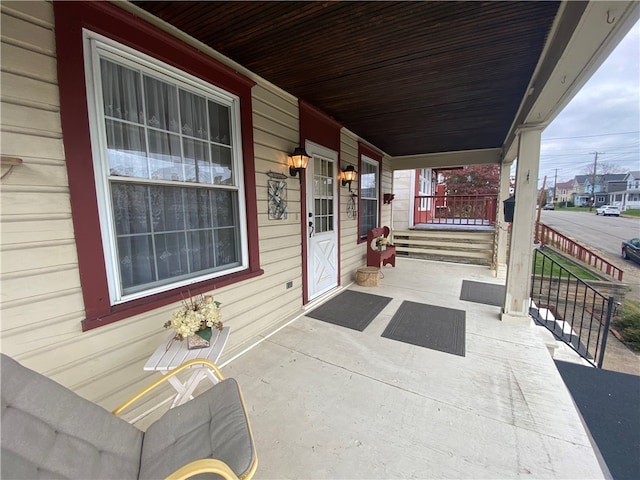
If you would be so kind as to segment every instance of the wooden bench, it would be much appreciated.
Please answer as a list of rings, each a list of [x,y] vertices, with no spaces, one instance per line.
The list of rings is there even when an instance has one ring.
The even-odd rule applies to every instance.
[[[379,250],[376,246],[376,238],[383,237],[388,238],[390,231],[388,226],[370,229],[367,234],[367,266],[371,266],[380,267],[389,264],[395,268],[396,249],[395,245],[387,244],[385,250]]]

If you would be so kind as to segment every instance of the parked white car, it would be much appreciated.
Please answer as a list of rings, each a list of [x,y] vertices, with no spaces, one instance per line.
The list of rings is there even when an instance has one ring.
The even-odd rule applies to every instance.
[[[620,216],[620,210],[618,206],[614,205],[605,205],[598,207],[596,210],[596,215],[600,215],[607,216],[611,215],[616,216]]]

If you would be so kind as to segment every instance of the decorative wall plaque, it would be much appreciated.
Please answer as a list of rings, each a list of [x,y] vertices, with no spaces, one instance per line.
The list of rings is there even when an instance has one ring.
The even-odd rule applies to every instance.
[[[287,204],[287,185],[285,181],[286,176],[282,174],[274,172],[268,172],[267,175],[272,178],[268,180],[268,209],[269,219],[275,219],[277,220],[286,219],[288,211]]]

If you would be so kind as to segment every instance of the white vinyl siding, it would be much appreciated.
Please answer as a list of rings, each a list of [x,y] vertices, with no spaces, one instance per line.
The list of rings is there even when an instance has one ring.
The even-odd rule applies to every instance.
[[[50,2],[3,1],[1,6],[2,54],[1,90],[2,112],[1,130],[2,154],[21,158],[23,162],[2,179],[0,202],[2,206],[1,239],[2,291],[0,337],[3,352],[69,386],[77,385],[78,378],[64,378],[63,371],[72,368],[84,355],[75,348],[80,332],[80,323],[84,316],[84,306],[81,292],[60,119],[60,106],[57,82],[53,10]]]
[[[354,281],[354,271],[366,264],[366,256],[365,243],[357,243],[359,237],[357,211],[359,207],[357,197],[353,197],[348,188],[343,186],[339,182],[340,208],[340,284],[346,286]],[[348,165],[358,165],[358,136],[345,129],[341,129],[341,149],[340,156],[341,166],[340,171]],[[356,215],[351,217],[347,214],[350,200],[355,205]],[[352,189],[354,193],[358,190],[358,175],[352,185]]]

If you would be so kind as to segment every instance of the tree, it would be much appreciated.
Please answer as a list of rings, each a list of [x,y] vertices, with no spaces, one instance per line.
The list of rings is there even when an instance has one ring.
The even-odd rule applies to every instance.
[[[499,189],[500,165],[492,164],[490,165],[474,165],[466,166],[461,170],[450,170],[441,172],[449,195],[497,194]]]
[[[597,163],[597,176],[611,174],[625,173],[627,171],[625,169],[615,164],[606,162]],[[594,164],[590,164],[585,166],[583,170],[583,174],[593,177],[594,173]]]

